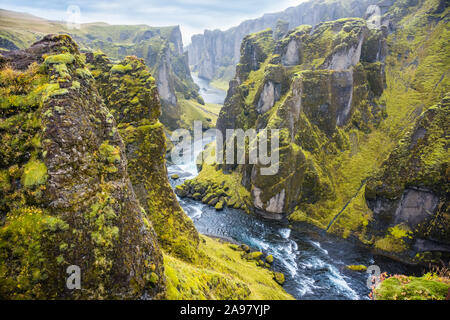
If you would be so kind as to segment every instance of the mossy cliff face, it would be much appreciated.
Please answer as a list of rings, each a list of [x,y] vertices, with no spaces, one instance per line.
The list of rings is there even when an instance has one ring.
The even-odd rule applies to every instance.
[[[242,58],[237,67],[236,78],[230,82],[230,87],[226,101],[216,125],[225,137],[226,129],[241,128],[269,128],[280,129],[279,171],[276,175],[264,176],[260,174],[260,166],[256,165],[237,166],[227,165],[223,168],[224,172],[239,172],[241,183],[251,194],[251,205],[259,212],[276,218],[286,213],[291,213],[300,202],[313,203],[324,197],[332,197],[332,184],[318,161],[310,153],[321,153],[320,145],[324,145],[327,153],[336,153],[347,145],[342,130],[355,110],[364,115],[367,120],[376,118],[380,108],[369,103],[376,95],[371,88],[368,78],[374,63],[378,65],[378,80],[384,87],[384,74],[381,62],[360,62],[361,52],[365,39],[371,32],[362,19],[346,19],[320,24],[313,32],[311,26],[302,26],[293,30],[280,40],[275,42],[272,36],[272,31],[268,30],[246,37],[242,45]],[[372,124],[361,121],[367,127]],[[205,164],[202,170],[209,170]]]
[[[166,291],[162,257],[154,231],[137,199],[127,172],[126,150],[118,131],[114,117],[104,105],[76,44],[67,35],[45,37],[27,50],[4,53],[1,59],[1,122],[0,130],[2,145],[0,169],[1,174],[0,279],[0,297],[7,298],[121,298],[161,297]],[[81,290],[69,291],[66,287],[66,267],[77,264],[81,270]]]
[[[377,0],[311,0],[305,1],[296,6],[287,9],[283,11],[265,15],[259,18],[245,21],[236,26],[224,31],[218,30],[205,30],[203,34],[197,34],[192,37],[192,43],[187,47],[189,54],[189,63],[192,67],[194,71],[198,72],[199,76],[211,80],[219,79],[224,82],[230,81],[235,74],[235,66],[239,63],[241,56],[240,48],[242,41],[247,35],[259,32],[271,27],[274,31],[274,36],[277,40],[286,34],[287,31],[300,25],[310,25],[314,26],[322,22],[335,20],[340,18],[351,17],[363,17],[368,6],[377,3]]]
[[[100,93],[109,109],[118,123],[119,132],[125,143],[128,162],[128,172],[135,192],[158,236],[159,243],[167,253],[173,254],[179,258],[191,261],[197,260],[198,234],[193,223],[182,210],[168,181],[165,158],[166,150],[166,142],[162,124],[158,121],[161,111],[161,106],[155,81],[146,67],[143,60],[135,57],[127,57],[121,62],[113,65],[105,55],[88,53],[87,58],[88,65],[97,82]]]
[[[184,123],[183,117],[184,112],[182,107],[185,100],[194,103],[203,105],[204,103],[198,92],[198,87],[192,80],[188,63],[188,56],[183,50],[183,45],[181,33],[179,26],[157,27],[152,27],[144,25],[109,25],[105,23],[97,23],[81,24],[79,29],[69,29],[65,24],[46,20],[10,11],[2,10],[0,14],[0,48],[7,49],[24,49],[48,33],[56,33],[69,34],[80,46],[81,50],[93,51],[98,50],[105,53],[110,58],[120,60],[132,55],[143,59],[155,78],[162,104],[162,114],[160,120],[170,131],[189,124]]]
[[[354,18],[321,23],[315,27],[299,26],[277,41],[269,36],[270,29],[244,38],[241,48],[241,60],[236,69],[236,77],[231,81],[226,101],[217,121],[217,127],[222,131],[235,128],[279,129],[279,172],[269,177],[260,174],[261,165],[203,165],[199,178],[188,183],[193,190],[209,176],[212,183],[220,186],[231,177],[247,190],[240,197],[250,194],[252,210],[271,218],[278,218],[288,215],[292,221],[306,221],[344,237],[353,236],[387,254],[409,261],[418,252],[447,250],[447,195],[448,139],[444,133],[448,121],[447,98],[440,102],[449,90],[448,76],[444,71],[449,64],[448,47],[445,40],[448,35],[448,9],[439,1],[397,1],[389,8],[381,8],[384,14],[378,24]],[[232,188],[229,196],[237,197],[238,188]],[[407,208],[417,206],[416,214]],[[200,193],[197,197],[202,200],[205,195]],[[401,220],[408,221],[407,225],[400,224]]]
[[[450,218],[448,205],[449,191],[449,171],[448,160],[450,155],[448,149],[448,136],[450,113],[450,95],[448,94],[441,102],[422,113],[413,128],[405,133],[398,145],[383,164],[378,173],[368,181],[365,191],[365,197],[371,210],[374,214],[373,219],[368,226],[372,234],[378,235],[375,245],[376,249],[407,254],[411,245],[414,251],[419,252],[416,258],[420,260],[438,260],[442,255],[433,257],[433,251],[445,251],[448,259],[450,247]],[[397,237],[392,232],[385,234],[386,227],[404,230]]]

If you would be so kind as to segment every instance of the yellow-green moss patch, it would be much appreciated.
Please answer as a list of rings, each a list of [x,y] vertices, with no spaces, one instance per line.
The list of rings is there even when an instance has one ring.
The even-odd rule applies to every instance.
[[[200,236],[203,240],[200,246],[200,250],[204,253],[207,258],[205,261],[196,265],[187,263],[168,255],[164,256],[165,266],[165,271],[167,282],[167,294],[169,299],[279,299],[294,299],[288,294],[274,281],[272,272],[266,269],[258,267],[254,262],[247,261],[241,258],[240,252],[232,249],[229,245],[205,236]]]
[[[46,182],[48,177],[47,172],[47,167],[43,162],[39,160],[34,159],[31,160],[24,166],[23,173],[21,180],[22,184],[26,187],[29,187],[37,185],[41,185]]]
[[[427,274],[422,277],[393,276],[383,281],[374,291],[374,298],[377,300],[445,300],[447,296],[450,287],[450,283],[444,279],[441,279],[430,274]]]

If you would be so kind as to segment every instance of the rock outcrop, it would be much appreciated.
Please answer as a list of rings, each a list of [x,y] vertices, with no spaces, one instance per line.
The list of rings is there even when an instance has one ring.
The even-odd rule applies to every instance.
[[[97,23],[81,24],[80,29],[68,29],[64,23],[52,22],[32,16],[8,11],[0,11],[0,19],[3,23],[0,29],[0,48],[9,50],[18,48],[25,49],[38,39],[43,36],[42,30],[48,29],[55,33],[68,34],[79,44],[82,51],[103,51],[109,58],[121,60],[128,56],[136,56],[144,60],[151,73],[155,76],[161,100],[162,108],[161,122],[170,130],[174,130],[183,124],[182,113],[179,100],[191,100],[200,104],[204,103],[198,92],[198,88],[192,80],[188,63],[187,51],[184,53],[181,32],[179,26],[165,27],[153,27],[142,25],[109,25],[105,23]],[[14,17],[11,21],[8,16]]]
[[[295,7],[291,7],[282,12],[269,14],[265,14],[262,18],[244,21],[238,26],[225,31],[215,30],[213,31],[207,30],[202,34],[192,36],[192,43],[188,46],[189,58],[189,63],[193,68],[194,71],[198,72],[200,77],[211,80],[216,79],[230,80],[234,75],[234,71],[235,65],[239,62],[241,55],[240,49],[242,40],[249,34],[261,31],[268,28],[275,29],[274,38],[278,40],[287,33],[288,30],[304,24],[315,26],[321,22],[334,20],[347,17],[364,17],[368,6],[376,4],[379,0],[371,0],[357,1],[353,0],[317,1],[315,0],[302,3]],[[289,47],[290,52],[294,51],[295,44],[293,42]],[[295,60],[286,62],[296,64]]]
[[[363,19],[354,18],[322,23],[313,29],[309,26],[302,26],[290,31],[284,38],[274,42],[271,29],[245,37],[242,46],[242,58],[236,69],[236,78],[231,81],[226,101],[220,113],[216,127],[226,136],[226,129],[243,128],[280,128],[280,170],[276,175],[266,176],[260,174],[260,165],[237,166],[225,165],[224,170],[238,170],[243,175],[242,182],[251,194],[253,206],[260,213],[269,216],[280,217],[293,211],[300,201],[312,203],[324,196],[330,196],[333,191],[331,181],[322,171],[320,163],[308,159],[308,153],[313,152],[321,144],[328,140],[341,144],[332,146],[329,152],[336,152],[335,148],[343,148],[341,129],[355,112],[363,113],[365,118],[379,121],[382,108],[371,101],[378,95],[372,89],[368,78],[377,77],[376,82],[384,86],[385,80],[382,66],[379,61],[367,62],[361,58],[361,50],[370,32]],[[282,64],[287,60],[299,62],[296,66]],[[376,76],[372,76],[372,68],[380,70]],[[382,35],[382,31],[376,30],[371,33]],[[318,130],[315,136],[310,136],[314,130]],[[291,50],[293,42],[297,50]]]
[[[128,162],[128,172],[136,195],[153,226],[158,236],[159,243],[165,251],[185,260],[196,261],[199,240],[199,236],[192,221],[186,215],[180,206],[168,181],[165,156],[166,152],[166,142],[163,127],[159,120],[161,113],[161,107],[155,80],[146,67],[143,60],[135,57],[127,57],[118,64],[112,64],[104,54],[87,53],[86,58],[88,66],[95,78],[99,92],[118,124],[118,130],[125,143]]]
[[[448,65],[444,35],[448,34],[447,8],[443,9],[441,1],[420,2],[411,0],[390,2],[368,11],[369,22],[356,17],[321,23],[316,26],[298,26],[276,41],[267,30],[245,37],[241,47],[241,58],[216,125],[225,138],[226,129],[278,129],[279,161],[275,160],[278,170],[275,175],[262,175],[263,164],[203,164],[198,178],[188,182],[190,191],[207,182],[229,188],[224,197],[225,204],[231,199],[241,199],[240,207],[276,219],[288,216],[291,221],[304,221],[345,237],[354,236],[381,253],[409,262],[418,262],[431,251],[434,258],[446,256],[448,245],[448,219],[447,199],[448,137],[443,136],[447,126],[449,79],[439,66]],[[373,24],[374,12],[382,12],[378,23]],[[208,194],[208,190],[196,196],[201,199]]]
[[[165,295],[165,281],[162,256],[154,230],[134,191],[127,169],[127,151],[117,128],[115,119],[103,102],[95,86],[95,81],[85,64],[76,44],[66,35],[55,36],[49,35],[26,50],[7,52],[1,58],[1,105],[0,132],[2,144],[0,170],[1,175],[0,204],[1,223],[0,232],[0,296],[7,299],[54,298],[62,299],[75,298],[157,298]],[[67,267],[72,265],[80,267],[82,290],[70,290],[66,287]]]

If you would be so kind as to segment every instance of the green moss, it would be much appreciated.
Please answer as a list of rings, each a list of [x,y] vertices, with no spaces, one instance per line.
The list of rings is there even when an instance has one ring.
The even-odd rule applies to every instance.
[[[223,200],[219,200],[215,206],[215,209],[219,211],[222,210],[223,210],[224,206],[224,200],[222,199]]]
[[[73,81],[72,83],[72,87],[70,88],[77,90],[81,89],[80,88],[80,82],[76,81]]]
[[[410,230],[407,226],[401,224],[395,226],[388,229],[388,234],[383,238],[376,240],[374,244],[375,248],[383,251],[395,253],[399,253],[405,251],[408,247],[405,241],[410,238],[412,238],[411,235],[412,234]]]
[[[364,272],[367,270],[367,267],[363,265],[350,265],[346,266],[346,268],[353,271]]]
[[[78,76],[83,79],[87,79],[92,78],[92,75],[90,71],[86,68],[77,68],[76,71],[77,76]]]
[[[57,72],[58,72],[60,78],[69,79],[71,79],[71,77],[68,70],[67,65],[62,63],[58,63],[60,64],[56,64],[54,67],[56,71]]]
[[[43,99],[46,100],[47,100],[52,97],[61,96],[68,94],[68,89],[64,88],[60,88],[60,87],[59,83],[50,83],[45,86],[44,96]]]
[[[74,62],[75,58],[72,54],[68,53],[61,53],[63,54],[58,54],[47,56],[44,61],[44,64],[48,65],[53,64],[70,64]]]
[[[199,250],[203,251],[207,259],[200,264],[190,264],[167,255],[164,257],[165,267],[165,275],[167,279],[167,295],[168,299],[242,299],[292,299],[273,279],[273,274],[269,270],[258,267],[255,263],[244,260],[240,257],[240,252],[232,249],[228,245],[204,236],[201,236],[203,240]]]
[[[69,91],[65,88],[60,88],[62,89],[58,89],[53,91],[48,95],[51,97],[66,95],[68,92]]]
[[[411,231],[407,226],[400,224],[388,229],[388,231],[394,238],[399,239],[407,238],[411,238]]]
[[[149,282],[153,285],[157,285],[159,280],[159,276],[154,272],[151,272],[150,275]]]
[[[120,150],[118,146],[114,146],[110,145],[108,140],[106,140],[100,145],[99,150],[100,154],[102,158],[108,162],[108,163],[113,164],[120,161]]]
[[[23,169],[23,174],[21,178],[21,183],[26,187],[30,187],[45,184],[48,178],[46,165],[40,160],[33,159],[26,164]]]
[[[46,292],[49,288],[42,287],[41,283],[46,281],[50,274],[50,270],[53,258],[49,249],[56,240],[56,233],[68,230],[68,224],[58,218],[48,215],[40,209],[32,207],[23,207],[12,211],[7,215],[5,223],[0,229],[0,296],[12,299],[41,299],[46,297]]]
[[[267,255],[265,258],[266,261],[270,264],[272,264],[274,260],[273,255]]]
[[[9,170],[0,170],[0,190],[4,192],[6,192],[11,188],[10,177],[8,171]]]
[[[420,277],[393,276],[383,281],[374,291],[374,298],[377,300],[445,300],[447,296],[450,285],[449,279],[443,279],[427,274],[426,276]]]
[[[111,68],[111,72],[114,73],[127,73],[125,72],[130,71],[134,68],[129,64],[126,65],[118,64],[116,65],[115,65]]]
[[[283,285],[285,281],[285,277],[283,273],[278,272],[274,272],[273,275],[274,279],[279,285]]]
[[[406,245],[403,240],[400,240],[395,238],[391,236],[386,236],[386,237],[379,239],[375,241],[374,246],[375,248],[386,252],[399,253],[403,252],[407,249]]]

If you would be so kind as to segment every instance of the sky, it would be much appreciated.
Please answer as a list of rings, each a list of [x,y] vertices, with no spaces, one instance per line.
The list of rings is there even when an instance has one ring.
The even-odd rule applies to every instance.
[[[266,13],[282,11],[289,7],[297,5],[306,0],[180,0],[108,0],[99,0],[95,1],[85,0],[74,1],[58,0],[50,0],[46,1],[38,0],[0,0],[0,8],[10,10],[29,13],[44,18],[52,20],[65,20],[67,16],[67,11],[70,6],[77,6],[80,10],[80,22],[106,22],[112,24],[146,24],[152,26],[180,25],[183,37],[183,43],[187,46],[193,34],[202,33],[204,29],[219,29],[224,30],[237,25],[244,20],[257,18]]]

